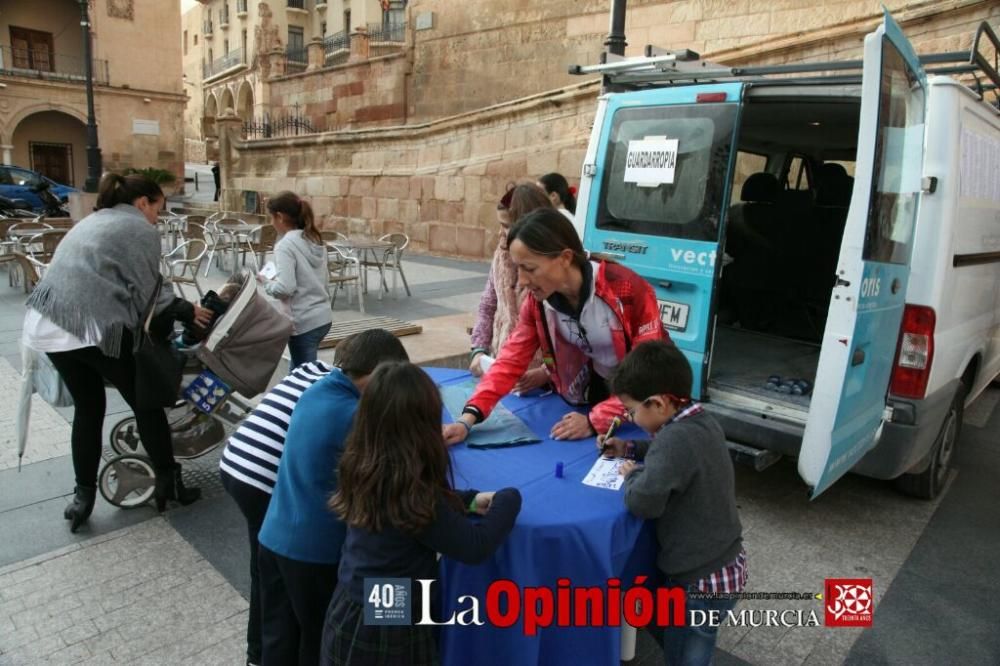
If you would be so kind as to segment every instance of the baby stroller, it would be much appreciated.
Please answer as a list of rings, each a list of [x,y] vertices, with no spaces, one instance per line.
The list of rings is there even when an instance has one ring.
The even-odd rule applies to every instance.
[[[258,292],[254,275],[244,270],[233,275],[229,280],[239,285],[225,313],[220,316],[203,342],[193,347],[181,348],[186,360],[178,403],[167,410],[175,458],[182,460],[197,458],[215,449],[253,408],[247,401],[266,390],[291,332],[291,323]],[[98,486],[103,497],[114,506],[132,508],[147,503],[154,495],[155,471],[142,446],[134,415],[117,422],[112,429],[109,444],[116,455],[106,462],[99,473]]]

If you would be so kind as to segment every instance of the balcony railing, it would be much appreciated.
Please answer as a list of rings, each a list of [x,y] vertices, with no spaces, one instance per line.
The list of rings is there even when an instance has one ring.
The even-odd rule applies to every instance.
[[[406,23],[379,23],[377,24],[367,24],[367,31],[371,42],[405,42],[406,28]]]
[[[295,9],[305,9],[305,0],[287,0],[287,7]]]
[[[248,10],[247,9],[247,0],[237,0],[237,14],[246,14]]]
[[[350,35],[345,31],[341,31],[327,37],[323,40],[325,55],[330,56],[337,52],[350,49]]]
[[[58,81],[66,81],[84,83],[86,79],[85,62],[84,58],[59,54],[52,54],[46,50],[33,50],[0,46],[0,74]],[[107,60],[94,59],[92,77],[95,84],[109,85],[109,68]]]
[[[289,46],[286,50],[286,58],[288,63],[300,64],[304,65],[308,63],[308,48],[301,46]]]
[[[207,20],[203,22],[203,34],[207,37],[212,37],[213,33],[213,25],[211,20]]]
[[[203,78],[207,79],[236,66],[245,63],[244,49],[240,48],[230,52],[226,55],[210,63],[205,63],[203,67]]]
[[[227,4],[221,12],[219,20],[220,24],[220,28],[225,28],[229,26],[230,20],[229,8]]]

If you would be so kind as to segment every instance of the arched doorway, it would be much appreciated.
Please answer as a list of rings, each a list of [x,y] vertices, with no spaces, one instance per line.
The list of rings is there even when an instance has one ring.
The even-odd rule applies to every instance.
[[[87,172],[86,151],[86,127],[78,118],[60,111],[47,110],[30,114],[20,121],[13,132],[13,164],[40,172],[56,182],[76,187],[82,187]]]
[[[205,97],[204,103],[203,130],[203,135],[205,139],[212,138],[217,136],[215,121],[219,114],[218,102],[214,94],[209,93]]]
[[[220,114],[229,111],[235,111],[235,107],[234,98],[232,92],[229,88],[225,88],[220,103]]]
[[[254,97],[252,88],[249,82],[244,81],[241,85],[237,97],[236,112],[244,123],[249,122],[253,119],[254,107]]]

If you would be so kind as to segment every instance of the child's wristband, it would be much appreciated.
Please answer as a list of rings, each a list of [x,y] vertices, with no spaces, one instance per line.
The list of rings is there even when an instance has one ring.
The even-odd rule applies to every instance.
[[[464,421],[460,419],[459,418],[456,422],[460,424],[465,427],[466,431],[466,439],[471,433],[471,427],[469,424]]]
[[[487,349],[479,347],[471,349],[470,356],[470,360],[474,359],[477,354],[482,354],[486,355],[489,351]]]

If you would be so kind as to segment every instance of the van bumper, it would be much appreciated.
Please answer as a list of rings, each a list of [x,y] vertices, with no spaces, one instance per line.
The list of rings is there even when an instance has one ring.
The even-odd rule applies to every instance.
[[[877,445],[862,458],[851,472],[878,479],[893,479],[907,472],[920,473],[930,461],[929,455],[939,433],[941,425],[958,389],[960,380],[955,379],[921,401],[889,397],[888,404],[893,407],[893,421],[885,425],[881,439]]]

